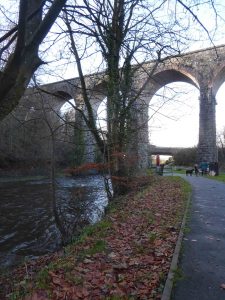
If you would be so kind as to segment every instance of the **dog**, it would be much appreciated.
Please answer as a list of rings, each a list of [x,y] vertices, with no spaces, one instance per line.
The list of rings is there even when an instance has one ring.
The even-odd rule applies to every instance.
[[[187,170],[186,171],[186,176],[190,175],[191,177],[194,171],[194,169],[189,169]]]

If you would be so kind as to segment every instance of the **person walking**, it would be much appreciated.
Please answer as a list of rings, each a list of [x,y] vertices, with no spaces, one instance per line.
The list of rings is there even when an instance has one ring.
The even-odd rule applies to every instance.
[[[194,167],[194,171],[196,176],[198,176],[199,173],[198,164],[195,164]]]
[[[205,161],[204,161],[200,163],[200,167],[202,176],[205,175],[209,174],[208,173],[208,163]]]

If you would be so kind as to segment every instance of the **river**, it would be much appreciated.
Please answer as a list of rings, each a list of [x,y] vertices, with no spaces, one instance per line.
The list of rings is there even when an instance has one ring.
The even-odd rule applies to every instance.
[[[8,179],[0,179],[0,268],[6,268],[14,266],[22,262],[27,259],[34,258],[58,250],[61,246],[61,240],[59,232],[55,224],[52,212],[51,200],[52,198],[51,185],[49,179],[16,180]],[[81,228],[89,223],[93,223],[100,219],[107,203],[107,199],[104,187],[104,183],[102,177],[97,175],[76,178],[64,177],[57,179],[56,199],[64,224],[73,231],[73,235],[76,236]]]

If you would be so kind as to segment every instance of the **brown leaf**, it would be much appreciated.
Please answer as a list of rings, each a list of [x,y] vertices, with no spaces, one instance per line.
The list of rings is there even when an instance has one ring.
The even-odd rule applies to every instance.
[[[84,260],[79,260],[79,253],[91,249],[96,238],[94,233],[92,237],[88,237],[82,244],[71,245],[71,255],[65,258],[69,266],[68,270],[60,264],[59,268],[49,272],[51,282],[50,286],[52,290],[53,299],[77,299],[75,300],[102,299],[104,294],[105,299],[114,296],[126,299],[124,296],[129,295],[139,299],[151,299],[148,297],[154,293],[154,299],[160,299],[160,294],[159,289],[160,281],[159,274],[165,274],[169,271],[170,262],[176,242],[177,234],[176,230],[179,226],[179,220],[175,220],[173,214],[183,201],[181,195],[181,191],[177,183],[171,183],[165,178],[151,187],[151,191],[141,194],[141,197],[135,197],[131,195],[128,203],[124,202],[121,209],[111,212],[108,220],[110,223],[110,229],[105,237],[107,245],[108,252],[97,253],[92,255],[85,255]],[[47,300],[48,298],[44,291],[34,291],[31,296],[25,298],[25,300]],[[18,282],[23,282],[23,276],[24,270],[17,272]],[[154,233],[156,237],[153,242],[149,240],[149,233]],[[50,256],[48,259],[42,259],[41,264],[44,265],[51,260]],[[225,290],[225,283],[219,287]],[[31,284],[30,290],[34,289],[34,284]],[[197,242],[197,240],[192,240],[192,242]],[[180,216],[182,219],[182,212]]]
[[[46,292],[47,291],[41,290],[39,290],[35,292],[32,295],[26,296],[24,300],[49,300],[48,296]]]
[[[83,288],[82,291],[83,296],[85,297],[89,296],[89,293],[87,289]]]
[[[122,264],[113,265],[113,268],[117,270],[127,269],[128,267],[129,266],[125,263],[120,263]]]
[[[55,277],[52,277],[52,280],[53,284],[58,285],[62,287],[65,285],[66,285],[66,283],[64,279],[57,276],[53,276]]]
[[[162,245],[163,241],[159,239],[160,240],[156,240],[154,243],[154,245],[158,247],[158,246]]]
[[[86,264],[92,263],[93,261],[89,259],[85,258],[87,259],[84,259],[83,263]]]

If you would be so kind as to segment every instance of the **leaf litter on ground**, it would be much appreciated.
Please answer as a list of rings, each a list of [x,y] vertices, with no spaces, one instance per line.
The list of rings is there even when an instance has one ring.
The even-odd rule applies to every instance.
[[[102,221],[86,229],[79,240],[67,246],[64,250],[53,255],[47,255],[40,258],[16,269],[10,275],[0,278],[2,289],[1,299],[47,300],[45,299],[61,300],[65,299],[72,300],[78,299],[91,300],[104,299],[108,300],[125,299],[160,299],[170,266],[186,205],[188,198],[184,181],[176,177],[158,177],[149,186],[139,192],[131,193],[119,199],[112,205],[113,209],[109,209]],[[11,278],[15,279],[16,283],[12,284]]]

